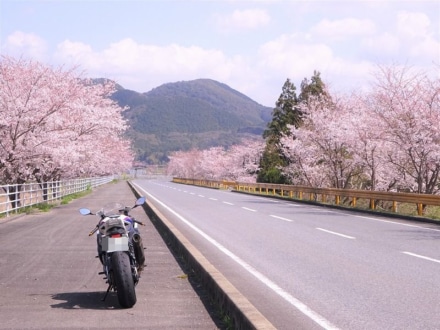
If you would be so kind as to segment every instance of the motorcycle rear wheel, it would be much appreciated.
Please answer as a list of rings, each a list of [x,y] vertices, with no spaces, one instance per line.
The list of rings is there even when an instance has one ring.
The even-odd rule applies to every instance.
[[[113,278],[115,283],[119,304],[124,308],[130,308],[134,306],[137,300],[136,296],[135,287],[130,264],[130,260],[128,254],[124,252],[119,251],[113,253],[111,258],[112,262],[113,274]]]

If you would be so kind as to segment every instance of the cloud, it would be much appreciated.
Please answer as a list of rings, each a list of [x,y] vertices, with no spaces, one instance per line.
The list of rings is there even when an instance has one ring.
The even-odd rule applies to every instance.
[[[432,64],[432,61],[440,61],[440,40],[436,38],[434,29],[428,16],[424,13],[404,11],[400,11],[395,15],[394,23],[387,26],[388,30],[382,30],[379,34],[367,37],[361,40],[361,45],[367,56],[371,56],[385,62],[407,62],[408,60],[425,65]]]
[[[290,78],[298,88],[304,78],[310,78],[315,70],[321,71],[321,78],[335,90],[346,92],[368,85],[370,75],[376,64],[395,62],[412,64],[428,67],[440,59],[440,44],[438,32],[427,14],[407,11],[396,11],[394,15],[383,17],[385,24],[381,25],[379,18],[374,24],[371,20],[350,18],[333,20],[323,19],[308,29],[295,29],[296,33],[274,34],[266,27],[264,37],[260,30],[255,36],[256,44],[249,42],[252,48],[249,52],[232,56],[229,52],[199,44],[184,46],[173,40],[161,45],[151,42],[140,42],[132,38],[117,39],[99,49],[88,43],[68,40],[58,43],[55,53],[49,58],[45,41],[37,35],[14,32],[6,38],[1,51],[15,55],[25,54],[53,64],[78,66],[90,77],[103,77],[115,80],[126,88],[141,92],[146,92],[165,83],[202,78],[211,78],[224,83],[265,105],[275,104],[286,78]],[[264,11],[259,9],[235,10],[226,16],[217,16],[217,23],[228,31],[247,31],[269,25],[272,18]],[[241,37],[237,32],[239,42]]]
[[[259,72],[271,72],[272,77],[277,77],[279,85],[278,90],[286,78],[290,78],[299,89],[300,82],[305,78],[310,78],[313,74],[315,70],[319,71],[325,83],[329,85],[334,89],[343,92],[348,92],[358,88],[364,88],[364,84],[367,84],[366,78],[371,72],[374,66],[372,63],[366,61],[350,60],[342,56],[336,54],[330,46],[320,42],[311,42],[306,35],[294,34],[290,35],[284,35],[276,39],[261,46],[259,52],[259,58],[258,67]]]
[[[397,22],[396,24],[397,34],[401,39],[407,50],[407,54],[412,57],[416,57],[422,60],[433,60],[440,61],[440,40],[435,38],[430,19],[426,14],[417,12],[400,11],[397,16]]]
[[[388,32],[383,33],[377,36],[366,38],[361,41],[361,47],[369,53],[374,55],[383,57],[384,56],[391,57],[398,53],[401,46],[401,41],[398,37]]]
[[[240,30],[253,30],[258,28],[263,27],[269,24],[271,19],[267,12],[261,9],[249,9],[245,10],[237,10],[233,11],[230,15],[223,15],[225,16],[217,15],[216,18],[216,22],[219,29],[225,32],[235,31]]]
[[[19,56],[24,56],[39,60],[44,60],[46,56],[47,48],[46,42],[41,38],[35,34],[31,33],[26,33],[19,31],[15,31],[6,38],[6,42],[1,46],[1,52],[11,55],[21,57]]]
[[[400,36],[413,39],[413,38],[426,37],[429,33],[430,22],[429,18],[426,14],[422,13],[404,11],[400,11],[397,16],[397,32]]]
[[[332,49],[323,43],[311,43],[304,39],[301,35],[294,34],[292,35],[284,35],[276,39],[261,46],[259,52],[260,62],[260,66],[264,67],[268,70],[275,70],[290,75],[305,74],[309,75],[310,71],[310,68],[314,67],[316,69],[325,64],[332,62],[334,58]],[[313,68],[311,72],[313,73]]]
[[[348,37],[371,35],[375,33],[376,29],[375,24],[371,21],[367,19],[360,19],[349,18],[345,19],[337,20],[332,20],[324,19],[311,29],[312,34],[323,38],[336,40],[340,39],[344,39]]]
[[[186,47],[175,44],[160,46],[138,43],[132,39],[128,38],[111,44],[105,49],[101,51],[95,51],[88,45],[76,42],[66,41],[58,45],[56,56],[58,62],[74,65],[81,64],[81,68],[85,70],[89,76],[98,77],[104,77],[116,80],[124,87],[141,92],[145,92],[164,83],[185,80],[190,80],[205,77],[228,83],[239,77],[252,77],[252,72],[248,69],[245,59],[240,56],[228,57],[221,51],[213,49],[206,49],[194,46]]]

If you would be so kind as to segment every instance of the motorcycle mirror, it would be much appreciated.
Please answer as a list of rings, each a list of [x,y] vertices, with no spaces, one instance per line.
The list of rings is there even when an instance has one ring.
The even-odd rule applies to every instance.
[[[82,208],[78,211],[83,215],[87,215],[91,214],[91,211],[89,209],[85,208]]]
[[[138,206],[139,206],[145,203],[146,199],[145,197],[141,197],[136,201],[135,205]]]

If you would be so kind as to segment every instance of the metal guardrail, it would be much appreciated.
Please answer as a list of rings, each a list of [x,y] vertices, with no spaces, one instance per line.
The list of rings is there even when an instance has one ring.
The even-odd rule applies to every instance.
[[[356,207],[359,199],[367,199],[369,204],[369,209],[375,210],[378,201],[386,201],[391,202],[391,212],[397,212],[398,207],[398,203],[402,203],[415,204],[418,216],[423,216],[426,206],[440,206],[440,195],[410,193],[357,190],[330,188],[316,188],[305,186],[284,185],[280,184],[252,183],[235,182],[180,178],[173,178],[173,182],[216,188],[230,188],[239,191],[268,195],[274,195],[291,199],[306,200],[324,203],[332,203],[336,205],[341,205],[343,199],[348,200],[348,204],[352,207]]]
[[[62,199],[63,197],[105,184],[111,182],[116,176],[107,176],[105,177],[100,177],[76,179],[38,183],[31,183],[8,185],[0,185],[0,215],[5,214],[8,216],[12,213],[18,213],[19,210],[30,206]]]

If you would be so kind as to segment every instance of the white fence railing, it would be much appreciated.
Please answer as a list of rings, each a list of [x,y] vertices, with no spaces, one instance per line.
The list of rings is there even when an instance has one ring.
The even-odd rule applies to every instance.
[[[75,179],[57,181],[53,181],[41,183],[31,183],[7,185],[0,185],[0,215],[4,214],[8,215],[13,212],[17,213],[20,209],[34,205],[61,199],[66,196],[76,193],[108,183],[115,179],[115,176],[105,176],[107,177],[102,177]]]

